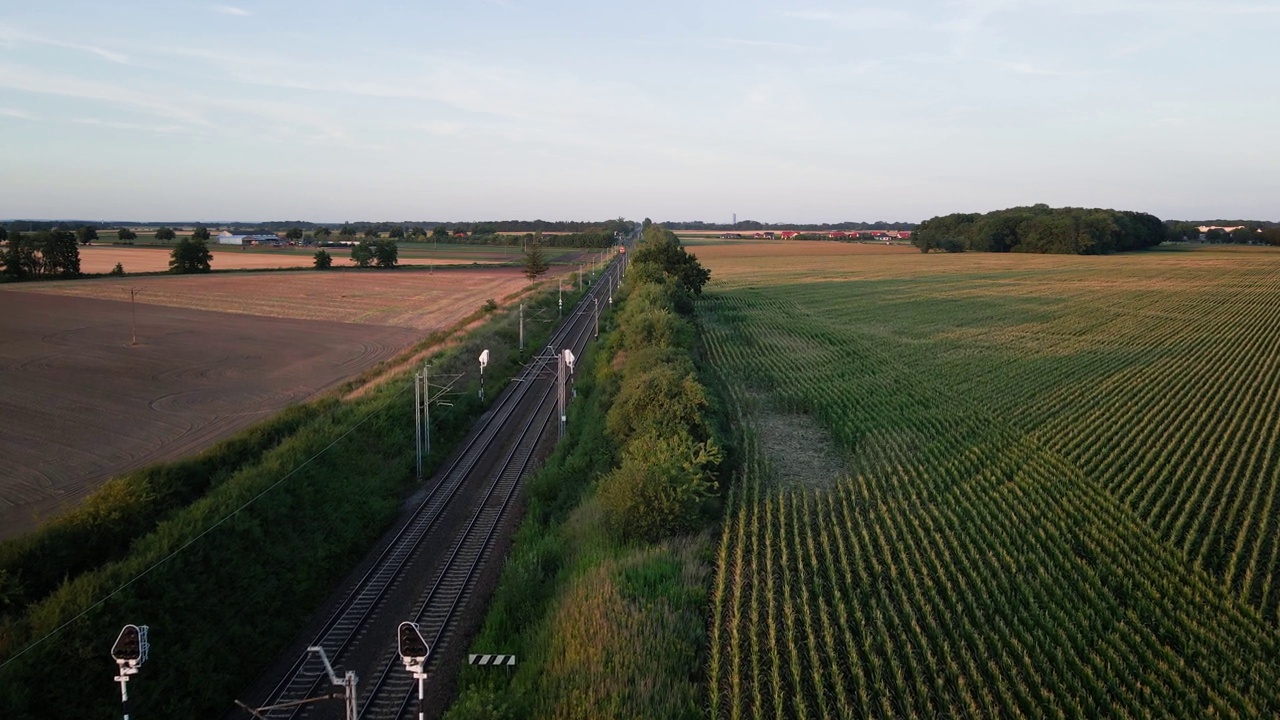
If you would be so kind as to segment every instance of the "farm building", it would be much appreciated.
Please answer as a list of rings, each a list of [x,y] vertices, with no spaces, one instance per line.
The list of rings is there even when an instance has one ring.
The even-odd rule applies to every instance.
[[[276,245],[280,244],[280,240],[275,234],[237,235],[226,231],[222,231],[217,236],[218,245],[239,245],[272,244]]]

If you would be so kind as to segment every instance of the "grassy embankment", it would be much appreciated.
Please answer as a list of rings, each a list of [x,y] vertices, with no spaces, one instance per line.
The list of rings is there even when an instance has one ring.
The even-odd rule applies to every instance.
[[[701,379],[691,297],[706,282],[670,233],[652,226],[633,258],[620,298],[622,307],[606,320],[607,335],[584,356],[567,439],[528,486],[528,508],[473,652],[517,654],[519,663],[513,676],[490,668],[465,668],[460,679],[460,696],[447,717],[452,718],[695,718],[703,714],[702,678],[706,660],[705,622],[712,553],[709,528],[718,514],[717,476],[725,474],[723,429],[717,424],[714,401]]]
[[[407,492],[413,490],[412,388],[406,373],[352,399],[325,398],[291,409],[191,459],[154,467],[112,480],[83,505],[34,534],[0,546],[0,717],[106,717],[119,710],[111,679],[115,669],[108,652],[122,624],[150,625],[152,656],[136,683],[136,713],[148,717],[214,717],[229,707],[232,700],[294,635],[330,590],[395,517]],[[461,337],[444,331],[423,342],[448,346],[430,360],[440,373],[471,372],[480,348],[491,348],[492,359],[486,373],[492,399],[519,367],[517,315],[511,307]],[[433,415],[434,452],[427,465],[433,469],[483,410],[473,384],[463,388],[451,411]],[[556,312],[555,288],[531,298],[529,310]],[[529,354],[551,331],[546,324],[527,326]],[[459,330],[485,313],[481,311],[456,326]]]

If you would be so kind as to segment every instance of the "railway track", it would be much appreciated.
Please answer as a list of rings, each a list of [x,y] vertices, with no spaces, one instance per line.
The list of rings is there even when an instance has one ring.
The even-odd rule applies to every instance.
[[[361,718],[399,718],[413,701],[413,679],[399,664],[393,633],[376,633],[370,628],[406,578],[406,569],[415,566],[427,552],[425,539],[441,534],[448,518],[468,510],[459,503],[479,485],[483,488],[460,531],[454,535],[428,589],[416,599],[408,619],[402,611],[395,620],[411,619],[419,623],[432,649],[427,668],[438,665],[441,648],[452,638],[459,610],[467,604],[478,573],[484,568],[524,475],[532,468],[537,448],[554,422],[556,400],[555,383],[546,377],[554,371],[557,354],[566,347],[579,356],[594,333],[597,303],[606,303],[611,282],[616,283],[623,260],[615,259],[556,331],[546,346],[499,397],[443,473],[437,473],[438,483],[340,603],[309,645],[321,647],[337,667],[359,646],[366,646],[365,655],[375,659],[372,684],[360,683]],[[314,654],[302,653],[260,705],[288,705],[317,697],[328,682],[324,669]],[[262,714],[271,720],[297,720],[332,716],[335,707],[312,704],[299,704]],[[505,450],[498,465],[486,465],[486,458]],[[387,607],[385,615],[401,610]]]

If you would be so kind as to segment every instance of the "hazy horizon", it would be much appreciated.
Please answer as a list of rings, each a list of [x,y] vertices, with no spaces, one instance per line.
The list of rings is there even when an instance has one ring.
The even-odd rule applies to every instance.
[[[382,217],[695,218],[727,224],[733,215],[769,223],[916,222],[938,215],[1035,204],[1139,210],[1167,219],[1276,218],[1280,138],[1271,127],[1280,105],[1280,74],[1272,44],[1280,25],[1280,0],[1150,2],[1141,0],[912,0],[897,3],[726,1],[660,2],[625,7],[574,1],[536,5],[516,0],[377,4],[274,2],[120,4],[55,0],[20,4],[0,13],[0,216],[36,219],[291,217],[330,223]]]

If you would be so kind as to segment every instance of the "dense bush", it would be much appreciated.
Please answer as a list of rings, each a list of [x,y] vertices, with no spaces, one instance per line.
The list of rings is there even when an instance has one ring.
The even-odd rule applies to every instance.
[[[686,430],[679,429],[672,431],[652,430],[636,436],[624,447],[622,465],[601,480],[598,493],[605,516],[625,522],[625,536],[654,542],[666,537],[694,532],[702,527],[713,508],[707,503],[715,494],[715,472],[723,456],[719,446],[712,441],[697,442]]]

